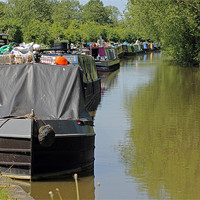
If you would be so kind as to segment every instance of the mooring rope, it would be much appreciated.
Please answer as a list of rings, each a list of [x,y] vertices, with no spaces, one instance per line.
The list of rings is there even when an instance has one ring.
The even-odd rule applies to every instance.
[[[48,124],[43,120],[42,119],[38,119],[34,118],[35,114],[34,113],[32,109],[32,112],[23,116],[17,116],[1,118],[0,121],[4,121],[0,126],[1,129],[9,120],[14,119],[33,119],[37,124],[37,120],[41,120],[44,126],[41,126],[38,130],[38,139],[40,144],[45,147],[50,147],[54,143],[55,137],[55,132],[52,126]]]
[[[0,126],[0,128],[2,128],[4,124],[5,124],[11,119],[7,119],[7,120],[3,122]]]
[[[35,115],[33,109],[32,112],[23,116],[16,116],[1,118],[0,121],[4,121],[0,126],[1,129],[9,120],[14,119],[32,119]]]

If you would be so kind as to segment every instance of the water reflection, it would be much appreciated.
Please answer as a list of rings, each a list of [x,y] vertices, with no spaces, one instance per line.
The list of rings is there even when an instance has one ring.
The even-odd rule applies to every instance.
[[[160,63],[162,55],[163,54],[159,51],[155,51],[157,52],[151,52],[144,54],[138,54],[137,56],[127,57],[123,57],[125,58],[121,59],[120,64],[121,67],[128,66],[132,65],[134,63],[136,67],[136,68],[140,66],[138,65],[142,65],[143,66],[147,64],[148,65],[152,64],[150,63],[155,63],[157,61]]]
[[[71,179],[67,179],[65,180],[55,181],[51,181],[43,182],[45,181],[37,182],[23,182],[18,181],[17,183],[28,193],[36,200],[45,200],[50,199],[49,191],[52,191],[54,195],[54,199],[60,199],[56,190],[56,188],[58,188],[63,200],[75,200],[77,199],[75,182]],[[78,179],[78,185],[80,197],[80,199],[87,199],[94,200],[95,198],[94,176],[91,176],[87,177],[82,177]]]
[[[126,131],[130,129],[130,124],[129,120],[127,116],[127,111],[124,107],[124,103],[126,102],[126,96],[130,93],[136,95],[140,87],[144,86],[153,80],[156,68],[155,64],[158,58],[157,54],[151,64],[149,63],[150,59],[150,55],[148,54],[146,64],[144,64],[143,55],[141,55],[134,57],[128,57],[121,60],[120,66],[120,70],[117,75],[114,82],[104,94],[101,102],[101,106],[98,107],[95,118],[95,132],[97,133],[96,137],[95,162],[95,174],[96,180],[100,181],[101,185],[101,191],[100,198],[103,199],[147,199],[145,195],[138,194],[137,187],[138,183],[133,179],[128,177],[124,173],[124,164],[119,162],[119,151],[120,147],[118,145],[121,140],[125,137]],[[136,67],[136,61],[138,61],[138,67]]]
[[[119,147],[121,154],[121,160],[125,165],[127,176],[134,177],[140,186],[138,189],[140,193],[144,192],[148,193],[149,199],[200,199],[200,192],[199,188],[200,182],[200,116],[200,75],[198,71],[194,69],[183,68],[163,63],[156,71],[154,80],[144,87],[139,88],[137,94],[129,92],[126,96],[125,106],[131,123],[131,127],[127,134],[126,139]]]
[[[98,77],[102,78],[101,79],[101,91],[102,97],[106,91],[109,92],[106,90],[109,90],[109,88],[114,87],[116,85],[118,77],[118,72],[119,74],[120,69],[117,70],[113,72],[98,72]]]

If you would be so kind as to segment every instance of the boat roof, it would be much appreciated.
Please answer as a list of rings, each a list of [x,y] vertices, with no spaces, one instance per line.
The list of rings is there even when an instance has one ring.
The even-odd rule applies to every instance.
[[[69,65],[65,66],[57,65],[50,65],[38,63],[27,63],[29,64],[7,65],[0,65],[0,118],[11,116],[24,116],[31,113],[33,109],[36,118],[43,119],[66,119],[87,121],[91,121],[91,118],[88,112],[85,108],[85,101],[84,97],[82,71],[78,65]]]
[[[97,74],[95,61],[93,57],[89,55],[71,54],[63,53],[62,56],[66,58],[68,61],[70,63],[74,65],[79,65],[81,68],[83,72],[83,80],[85,83],[94,81],[98,79],[98,74]],[[59,55],[58,53],[45,53],[44,52],[43,57],[47,56],[51,56],[55,57]]]

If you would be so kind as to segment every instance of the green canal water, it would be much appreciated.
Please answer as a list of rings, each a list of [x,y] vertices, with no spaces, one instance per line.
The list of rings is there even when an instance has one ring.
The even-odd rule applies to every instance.
[[[80,199],[102,200],[151,199],[171,199],[175,200],[182,199],[200,199],[200,107],[200,71],[197,69],[186,68],[180,67],[170,63],[166,57],[160,53],[151,53],[132,57],[121,60],[121,66],[119,70],[113,73],[101,74],[102,80],[102,100],[94,116],[94,127],[96,134],[94,176],[85,177],[79,179]],[[76,190],[74,181],[69,179],[60,181],[26,183],[24,187],[36,200],[45,199],[50,199],[49,190],[53,191],[55,200],[59,198],[55,188],[59,188],[61,194],[63,199],[76,199]]]

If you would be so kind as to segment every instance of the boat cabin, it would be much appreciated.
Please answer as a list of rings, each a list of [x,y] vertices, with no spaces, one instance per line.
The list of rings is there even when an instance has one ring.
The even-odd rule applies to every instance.
[[[90,51],[90,55],[92,55],[93,56],[95,60],[114,60],[118,58],[117,55],[116,50],[114,48],[108,47],[88,47],[88,48]]]

